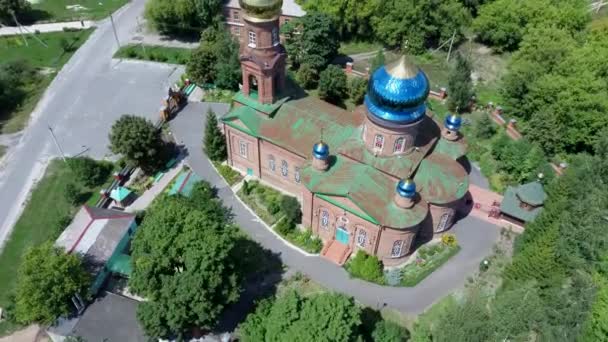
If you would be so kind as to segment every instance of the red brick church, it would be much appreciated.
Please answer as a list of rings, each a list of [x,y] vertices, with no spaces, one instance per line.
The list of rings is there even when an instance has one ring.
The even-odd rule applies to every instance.
[[[341,257],[337,261],[342,264],[351,253],[360,249],[377,256],[387,265],[399,264],[411,252],[416,236],[443,232],[450,228],[468,190],[468,175],[459,161],[466,154],[466,145],[460,132],[461,118],[451,114],[441,123],[425,106],[430,89],[426,74],[405,57],[374,72],[370,79],[364,105],[350,112],[310,96],[301,98],[291,97],[286,87],[286,54],[279,37],[279,22],[282,0],[241,0],[245,38],[241,50],[243,88],[235,97],[232,109],[222,120],[228,146],[228,164],[274,187],[297,196],[302,203],[303,225],[324,241],[323,253],[338,253]]]

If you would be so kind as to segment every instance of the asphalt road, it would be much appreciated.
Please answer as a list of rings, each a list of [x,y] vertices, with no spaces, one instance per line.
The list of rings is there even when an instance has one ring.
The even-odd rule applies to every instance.
[[[351,279],[344,269],[331,262],[317,256],[306,256],[286,245],[273,234],[237,200],[233,192],[218,174],[214,170],[202,150],[204,115],[209,104],[217,114],[227,111],[226,105],[195,103],[187,106],[171,123],[173,133],[178,142],[186,146],[188,154],[187,162],[197,174],[217,187],[219,196],[227,206],[232,207],[236,223],[261,245],[279,254],[284,264],[294,271],[300,271],[327,288],[352,296],[365,305],[379,309],[386,303],[388,307],[412,314],[418,314],[443,297],[456,289],[463,287],[467,278],[478,269],[480,261],[490,253],[499,236],[499,228],[484,221],[469,216],[459,221],[452,230],[456,235],[462,249],[444,265],[434,272],[415,287],[407,288],[380,286],[356,279]]]
[[[48,126],[52,126],[58,141],[66,155],[87,154],[98,159],[108,155],[108,141],[107,136],[113,121],[123,114],[133,114],[145,116],[153,120],[157,118],[162,99],[170,85],[178,78],[181,71],[172,66],[154,63],[124,62],[112,59],[112,55],[118,48],[109,18],[97,23],[98,27],[88,40],[73,56],[60,72],[49,87],[33,113],[29,124],[15,145],[10,147],[0,167],[0,246],[5,241],[18,217],[34,182],[42,176],[49,160],[58,156],[58,150],[52,141]],[[145,0],[134,0],[113,15],[119,39],[125,43],[134,35],[137,24],[135,18],[143,12]]]

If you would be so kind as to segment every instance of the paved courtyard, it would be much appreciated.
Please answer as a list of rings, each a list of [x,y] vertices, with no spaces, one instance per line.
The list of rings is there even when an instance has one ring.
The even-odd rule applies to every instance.
[[[467,277],[477,270],[482,259],[491,253],[492,248],[499,236],[499,228],[482,220],[469,216],[458,222],[453,229],[462,248],[458,254],[414,288],[384,287],[356,279],[351,279],[344,269],[318,256],[306,256],[286,245],[272,233],[246,208],[238,201],[230,188],[214,170],[202,151],[202,141],[204,118],[208,106],[212,106],[215,112],[219,114],[228,110],[228,106],[219,104],[194,103],[187,106],[171,123],[172,130],[178,142],[182,142],[188,150],[187,162],[197,174],[217,187],[219,195],[227,206],[232,207],[236,222],[255,240],[265,247],[280,254],[283,262],[293,271],[300,271],[327,288],[353,296],[363,304],[373,307],[387,306],[411,314],[419,314],[439,299],[464,285]]]

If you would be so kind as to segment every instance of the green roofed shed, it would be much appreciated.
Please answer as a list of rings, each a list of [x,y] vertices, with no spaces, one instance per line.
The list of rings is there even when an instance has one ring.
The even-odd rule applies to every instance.
[[[546,194],[541,183],[536,181],[515,187],[508,187],[505,192],[503,200],[500,207],[501,212],[506,215],[524,222],[528,222],[534,220],[539,215],[543,208],[542,206],[546,198]]]
[[[132,192],[128,188],[119,186],[111,191],[110,196],[112,199],[118,202],[122,202],[130,196]]]
[[[545,192],[541,183],[536,181],[519,186],[517,189],[517,195],[521,201],[533,206],[538,206],[542,205],[545,201],[547,196]]]

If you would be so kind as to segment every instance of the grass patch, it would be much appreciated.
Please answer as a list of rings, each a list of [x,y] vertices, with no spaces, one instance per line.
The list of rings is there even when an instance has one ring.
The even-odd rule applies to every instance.
[[[443,244],[437,244],[437,245],[421,247],[418,251],[417,259],[403,268],[401,272],[401,285],[404,286],[411,287],[415,286],[430,274],[441,266],[461,249],[459,245],[450,246]]]
[[[55,22],[79,20],[87,19],[88,20],[96,20],[104,18],[121,7],[129,1],[127,0],[44,0],[32,4],[32,9],[36,12],[34,13],[35,19],[42,21],[51,21]],[[76,8],[67,6],[76,6],[81,6]]]
[[[227,165],[223,164],[219,162],[213,161],[213,165],[215,166],[219,173],[225,180],[230,186],[232,186],[237,183],[241,181],[243,177],[240,173],[236,171]]]
[[[301,273],[297,272],[295,275],[281,282],[277,291],[277,298],[292,290],[294,290],[299,294],[303,296],[308,296],[320,294],[327,292],[327,290],[322,286]]]
[[[377,42],[355,41],[351,41],[347,42],[341,42],[339,50],[339,54],[349,55],[370,52],[374,52],[379,50],[383,48],[383,46]]]
[[[26,38],[30,46],[26,46],[20,36],[0,37],[0,65],[17,60],[25,60],[31,65],[43,72],[39,72],[36,77],[26,80],[23,86],[23,90],[26,96],[17,108],[7,113],[2,114],[0,118],[0,134],[7,134],[22,130],[27,124],[30,114],[34,109],[47,88],[55,77],[56,73],[70,58],[73,54],[87,39],[92,32],[92,29],[74,32],[58,32],[35,35],[49,46],[47,48],[31,37]],[[69,45],[67,51],[62,47],[63,41],[67,41]]]
[[[315,254],[321,251],[323,244],[321,240],[317,237],[312,235],[312,228],[298,229],[294,223],[289,223],[285,217],[273,228],[275,232],[293,244],[307,252]]]
[[[184,48],[179,48],[158,46],[138,44],[130,44],[121,47],[114,55],[115,58],[124,58],[162,62],[174,64],[186,64],[190,57],[192,50]]]
[[[251,181],[247,183],[248,190],[248,194],[244,191],[245,185],[236,193],[265,223],[271,226],[277,222],[282,215],[280,211],[280,202],[283,195],[278,191],[266,186],[262,185],[257,181]]]
[[[236,92],[230,90],[214,89],[209,89],[204,91],[204,97],[203,101],[207,102],[226,103],[232,103],[232,100]]]
[[[9,295],[15,286],[15,276],[21,261],[21,257],[27,249],[47,241],[52,241],[56,239],[67,225],[80,205],[70,203],[65,195],[66,185],[74,182],[75,175],[62,160],[53,160],[48,167],[44,176],[34,188],[21,216],[15,226],[0,255],[0,307],[6,307],[9,301]],[[78,184],[81,194],[79,203],[83,203],[97,189]]]

